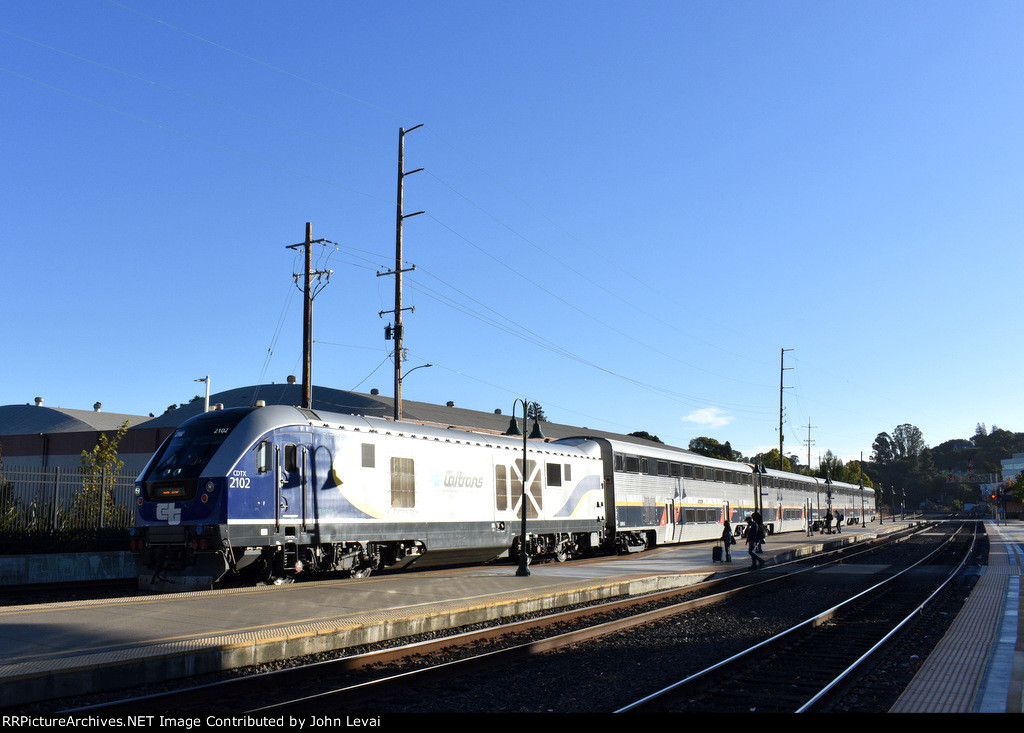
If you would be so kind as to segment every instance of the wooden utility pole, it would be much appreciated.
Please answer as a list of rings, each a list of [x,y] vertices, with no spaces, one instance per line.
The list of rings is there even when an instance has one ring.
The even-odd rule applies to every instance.
[[[303,285],[301,289],[304,295],[303,322],[303,358],[302,395],[302,407],[306,409],[312,409],[311,399],[312,377],[311,373],[312,349],[312,301],[321,286],[314,292],[312,288],[312,282],[314,275],[318,282],[323,275],[328,280],[333,271],[312,271],[311,247],[313,243],[311,223],[306,222],[306,237],[305,242],[288,246],[289,249],[304,248],[304,271],[303,275],[293,274],[297,286],[299,278],[303,277]],[[325,241],[316,239],[317,243]]]
[[[780,359],[780,407],[779,430],[779,445],[780,461],[779,470],[783,471],[783,420],[784,416],[783,397],[783,392],[785,388],[783,385],[784,371],[788,370],[784,365],[784,355],[786,351],[790,351],[793,349],[788,349],[782,348]]]
[[[808,431],[808,437],[805,442],[807,446],[807,465],[809,469],[811,466],[811,447],[814,442],[811,438],[811,429],[818,426],[813,426],[809,423],[807,427]]]
[[[393,311],[395,319],[393,337],[395,342],[394,357],[394,420],[400,420],[402,416],[402,368],[404,331],[402,319],[403,307],[403,285],[402,272],[415,269],[415,265],[409,268],[403,268],[403,220],[424,213],[422,210],[405,216],[403,209],[404,185],[404,177],[423,170],[422,168],[407,172],[404,171],[404,135],[423,126],[421,124],[407,130],[400,128],[399,141],[397,188],[396,235],[396,258],[394,271],[383,273],[377,272],[378,276],[394,274],[395,278],[395,307]],[[381,316],[388,311],[381,311]]]
[[[303,318],[303,370],[302,375],[303,407],[311,410],[311,388],[312,384],[311,367],[312,333],[311,254],[312,236],[311,223],[306,222],[306,236],[304,246],[305,265],[304,270],[304,286],[303,291],[304,295]]]

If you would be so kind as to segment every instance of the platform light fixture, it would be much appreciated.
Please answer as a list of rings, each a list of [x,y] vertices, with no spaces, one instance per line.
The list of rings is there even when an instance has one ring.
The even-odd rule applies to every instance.
[[[539,410],[539,405],[524,398],[517,398],[513,404],[511,421],[504,435],[513,436],[523,435],[523,462],[521,474],[522,487],[521,502],[521,519],[519,565],[516,575],[522,577],[531,575],[528,565],[527,532],[527,483],[529,476],[527,446],[528,439],[543,440],[544,436],[539,425],[539,420],[535,417],[534,426],[528,437],[525,431],[528,420],[529,407],[534,406],[535,416]],[[523,431],[520,430],[515,417],[516,406],[521,403],[524,407]]]
[[[210,377],[211,376],[207,375],[203,378],[199,378],[194,380],[196,382],[205,382],[206,389],[204,407],[204,413],[209,412],[210,410]]]
[[[827,504],[826,508],[827,514],[832,515],[832,500],[833,496],[832,485],[833,483],[830,477],[829,470],[826,466],[825,475],[825,481]],[[827,530],[831,532],[830,526]]]

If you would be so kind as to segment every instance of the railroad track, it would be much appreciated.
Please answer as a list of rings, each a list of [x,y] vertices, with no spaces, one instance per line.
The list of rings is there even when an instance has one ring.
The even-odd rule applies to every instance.
[[[331,713],[343,710],[350,713],[416,709],[417,701],[427,701],[441,709],[487,710],[475,698],[495,698],[496,691],[509,692],[522,677],[532,704],[538,687],[551,688],[533,669],[518,673],[543,658],[546,667],[554,657],[562,662],[594,640],[625,637],[627,648],[640,628],[669,624],[681,614],[699,615],[697,610],[710,604],[729,605],[736,597],[761,598],[774,593],[785,595],[788,591],[767,590],[805,575],[804,588],[821,583],[809,575],[839,563],[864,562],[870,549],[856,545],[823,557],[805,558],[770,570],[732,576],[695,587],[588,608],[431,641],[197,687],[65,711],[70,713],[147,714],[164,711],[180,715],[216,707],[217,711],[267,715]],[[601,663],[602,674],[585,673],[588,684],[569,683],[581,689],[610,683],[609,673],[628,673],[629,666],[607,661]],[[874,553],[902,542],[898,555],[906,555],[909,538],[917,535],[907,534],[876,544]],[[719,634],[738,637],[743,645],[742,616],[730,626],[727,622]],[[464,700],[456,704],[442,701],[453,688]],[[604,701],[583,695],[582,705],[607,705]],[[644,655],[635,649],[625,652],[632,665]],[[465,692],[467,679],[478,683],[478,692]],[[593,670],[593,665],[569,664],[578,679],[581,666]],[[542,709],[566,709],[560,703],[543,704]]]
[[[972,556],[977,528],[969,536],[959,530],[933,552],[910,567],[855,596],[736,655],[723,660],[620,709],[615,712],[734,712],[739,698],[743,709],[760,712],[804,712],[828,710],[857,679],[860,671],[889,648],[901,630],[908,626],[947,586]],[[936,580],[934,567],[949,564],[949,570]]]

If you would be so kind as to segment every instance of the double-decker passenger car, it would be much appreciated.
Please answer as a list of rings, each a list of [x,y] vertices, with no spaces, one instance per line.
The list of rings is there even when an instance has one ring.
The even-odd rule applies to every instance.
[[[741,531],[747,517],[759,512],[769,533],[808,529],[831,508],[833,515],[840,509],[848,520],[861,519],[860,504],[862,497],[866,506],[874,507],[873,491],[848,484],[708,457],[667,446],[594,437],[576,437],[559,441],[600,455],[604,466],[605,495],[608,508],[607,540],[617,551],[640,551],[657,544],[717,539],[721,536],[723,521],[728,519],[736,532]]]

